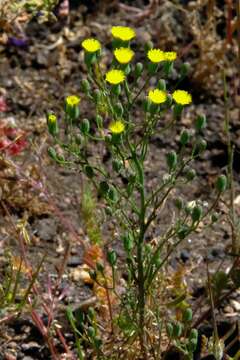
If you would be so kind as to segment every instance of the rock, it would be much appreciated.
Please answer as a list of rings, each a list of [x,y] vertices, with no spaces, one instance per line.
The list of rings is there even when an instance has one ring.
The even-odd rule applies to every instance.
[[[76,267],[82,264],[82,259],[78,256],[71,256],[68,261],[67,265],[70,267]]]
[[[230,299],[230,302],[234,309],[238,312],[240,312],[240,303],[237,301],[232,299],[231,301]]]
[[[35,229],[36,233],[37,236],[41,239],[47,241],[53,241],[53,239],[55,236],[57,232],[57,225],[54,219],[50,218],[45,218],[41,219],[38,219],[34,221],[33,228]]]

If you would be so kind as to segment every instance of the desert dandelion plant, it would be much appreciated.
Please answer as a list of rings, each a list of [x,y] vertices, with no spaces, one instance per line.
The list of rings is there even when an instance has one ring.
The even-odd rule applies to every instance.
[[[106,81],[111,84],[114,85],[116,85],[122,83],[125,79],[125,75],[123,71],[115,69],[112,69],[106,73]]]
[[[71,95],[66,98],[66,103],[67,105],[72,107],[76,106],[80,103],[80,99],[79,97],[74,95]]]
[[[170,61],[171,62],[175,60],[176,60],[177,56],[177,53],[173,51],[169,51],[171,52],[164,52],[164,56],[166,61]]]
[[[175,90],[172,95],[173,100],[178,104],[181,105],[187,105],[191,103],[192,102],[192,98],[191,94],[184,90]]]
[[[166,102],[167,100],[167,95],[165,91],[157,89],[153,89],[155,90],[150,90],[148,94],[148,98],[155,104],[161,104]]]
[[[90,39],[86,39],[82,42],[82,46],[84,49],[85,50],[90,53],[94,53],[100,50],[101,49],[101,45],[99,41],[93,38],[88,38]]]
[[[109,130],[114,134],[118,134],[122,133],[125,129],[125,125],[124,124],[121,120],[119,120],[111,122],[109,126]]]
[[[129,63],[132,59],[134,55],[134,53],[130,48],[126,48],[122,47],[123,48],[119,48],[114,51],[114,55],[117,60],[120,64],[125,64]]]
[[[135,37],[136,35],[135,31],[132,28],[123,26],[113,26],[111,29],[111,33],[114,38],[119,39],[123,41],[129,41]]]
[[[165,55],[163,51],[159,49],[150,49],[147,54],[148,59],[153,63],[157,63],[162,62],[166,60]]]

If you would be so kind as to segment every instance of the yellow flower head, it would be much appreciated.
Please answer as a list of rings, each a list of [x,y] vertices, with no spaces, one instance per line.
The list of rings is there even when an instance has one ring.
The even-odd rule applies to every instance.
[[[165,55],[165,54],[162,50],[158,49],[150,49],[147,54],[149,60],[154,63],[158,63],[166,60]]]
[[[135,37],[136,35],[135,31],[132,28],[123,26],[113,26],[111,29],[111,33],[113,37],[119,39],[123,41],[128,41]]]
[[[165,102],[166,102],[167,98],[167,95],[165,91],[157,89],[153,89],[155,90],[150,90],[148,94],[148,98],[155,104],[161,104]]]
[[[70,95],[72,96],[68,96],[66,99],[66,104],[72,107],[77,106],[80,102],[80,98],[74,95]]]
[[[172,51],[170,52],[164,52],[165,60],[169,61],[173,61],[176,60],[177,56],[177,53]]]
[[[192,98],[191,93],[190,95],[187,91],[181,90],[175,90],[172,95],[173,98],[176,103],[182,105],[187,105],[191,103],[192,102]]]
[[[116,85],[124,81],[125,79],[125,75],[123,71],[114,69],[109,71],[106,74],[106,81],[111,84]]]
[[[53,124],[56,123],[57,119],[56,115],[52,114],[49,114],[47,118],[49,122],[49,123]]]
[[[111,122],[109,126],[109,130],[114,134],[118,134],[122,133],[125,129],[125,125],[124,124],[121,120],[119,120]]]
[[[134,53],[130,48],[126,48],[122,47],[120,48],[119,48],[114,51],[114,55],[118,62],[122,64],[126,64],[130,62],[132,59],[134,55]]]
[[[101,49],[101,45],[99,41],[93,38],[87,38],[89,39],[85,39],[82,43],[82,47],[88,52],[93,53]]]

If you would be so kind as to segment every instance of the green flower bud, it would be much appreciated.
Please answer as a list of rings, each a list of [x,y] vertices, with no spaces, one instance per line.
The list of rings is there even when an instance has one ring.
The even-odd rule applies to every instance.
[[[135,71],[135,75],[137,78],[141,76],[143,69],[143,64],[139,62],[136,64]]]
[[[101,183],[100,181],[99,187],[99,191],[102,196],[106,196],[106,195],[109,191],[109,186],[107,182],[106,181],[102,181]]]
[[[118,200],[118,195],[117,191],[115,187],[111,186],[108,192],[108,197],[112,202],[116,203]]]
[[[191,65],[187,62],[186,62],[182,64],[180,70],[180,76],[183,77],[187,76],[189,74],[191,67]]]
[[[205,128],[207,124],[206,117],[205,115],[199,115],[196,120],[195,123],[195,127],[197,130],[201,130]]]
[[[170,152],[166,155],[166,159],[168,167],[170,172],[176,168],[177,162],[177,155],[175,151],[172,151]]]
[[[131,65],[129,64],[125,64],[127,65],[123,66],[124,73],[127,75],[131,72]]]
[[[91,89],[90,85],[87,79],[83,79],[81,85],[82,85],[82,89],[85,94],[89,94],[89,93]]]
[[[80,125],[80,129],[83,134],[86,135],[89,133],[90,128],[90,124],[88,119],[84,118],[81,123]]]
[[[211,222],[213,223],[217,222],[219,218],[219,214],[216,212],[214,212],[211,216]]]
[[[181,132],[180,137],[180,141],[181,145],[185,146],[189,141],[190,137],[189,131],[185,129],[184,128]]]
[[[54,137],[58,134],[59,131],[58,126],[57,119],[56,115],[52,114],[48,114],[47,116],[47,120],[48,130],[50,134]]]
[[[117,173],[121,170],[122,166],[123,166],[122,161],[116,159],[114,160],[113,160],[112,164],[113,170],[117,172]]]
[[[146,52],[147,52],[154,47],[153,42],[151,41],[147,41],[149,42],[146,42],[144,47]]]
[[[89,326],[88,329],[88,335],[90,338],[94,338],[96,335],[95,329],[91,326]]]
[[[192,329],[189,336],[190,339],[197,339],[198,337],[198,330],[196,329]]]
[[[189,234],[190,230],[188,226],[186,225],[182,225],[178,231],[177,234],[179,238],[180,239],[182,240]]]
[[[84,169],[87,176],[87,177],[91,178],[95,177],[93,176],[95,175],[92,167],[88,165],[86,165]]]
[[[98,272],[103,273],[104,269],[104,265],[100,262],[97,262],[96,264],[96,268]]]
[[[193,156],[195,156],[199,155],[206,150],[207,146],[207,142],[203,139],[199,139],[195,146],[194,145],[193,152]]]
[[[217,178],[216,185],[216,189],[221,193],[225,191],[227,187],[227,177],[225,175],[221,175]]]
[[[112,267],[115,266],[115,265],[117,261],[117,256],[115,251],[113,250],[109,251],[108,251],[107,255],[107,259],[109,263]]]
[[[176,199],[175,200],[175,205],[177,209],[181,211],[183,209],[184,203],[182,199],[183,198],[178,198]]]
[[[189,181],[192,181],[196,176],[196,171],[193,169],[189,168],[186,172],[185,177],[186,175],[186,179]]]
[[[99,89],[95,89],[93,93],[93,97],[95,102],[98,103],[101,101],[101,91]]]
[[[53,147],[49,147],[48,150],[48,154],[52,159],[56,161],[57,159],[57,154],[54,148]]]
[[[134,241],[132,235],[130,234],[126,234],[122,237],[125,251],[128,252],[132,250],[134,245]]]
[[[95,311],[93,307],[89,307],[88,311],[88,315],[91,320],[94,320],[95,318]]]
[[[114,106],[114,111],[118,117],[122,117],[124,109],[123,108],[122,104],[119,102]]]
[[[106,215],[111,216],[112,216],[113,212],[111,207],[109,206],[108,205],[105,209],[105,211]]]
[[[98,115],[96,115],[96,119],[95,120],[98,128],[102,128],[103,126],[103,120],[102,116]]]
[[[89,274],[92,280],[96,280],[97,276],[96,271],[92,269],[89,271]]]
[[[194,223],[199,221],[202,216],[202,212],[203,212],[201,207],[199,206],[195,206],[193,209],[191,214],[192,220]]]
[[[160,79],[157,84],[157,88],[160,90],[166,91],[166,81],[164,79]]]
[[[192,314],[193,316],[191,308],[187,308],[183,313],[183,322],[188,322],[192,321]]]
[[[173,325],[171,323],[167,323],[166,326],[166,330],[168,337],[170,337],[171,338],[173,334]]]
[[[68,116],[73,120],[75,120],[79,117],[80,113],[79,105],[80,101],[80,99],[79,97],[74,95],[71,95],[67,97],[65,101],[65,111]]]
[[[83,140],[83,137],[81,135],[77,135],[73,138],[75,139],[75,143],[78,145],[81,145]]]
[[[196,340],[198,339],[196,339],[192,338],[194,339],[189,339],[189,341],[187,345],[187,347],[190,352],[194,352],[196,350],[198,341]]]
[[[173,325],[173,334],[172,334],[174,338],[177,338],[181,336],[183,328],[181,323],[177,322],[177,323]]]

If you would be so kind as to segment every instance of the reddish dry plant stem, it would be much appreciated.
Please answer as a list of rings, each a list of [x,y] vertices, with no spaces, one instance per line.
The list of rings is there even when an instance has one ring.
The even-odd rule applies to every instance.
[[[228,44],[232,44],[232,11],[233,7],[232,0],[226,0],[227,10],[227,42]]]

